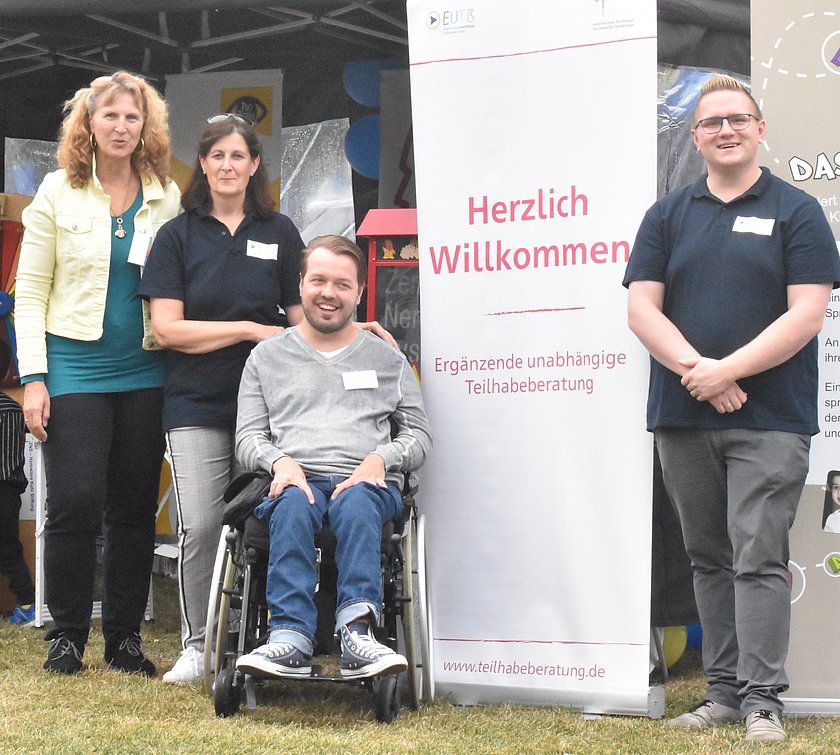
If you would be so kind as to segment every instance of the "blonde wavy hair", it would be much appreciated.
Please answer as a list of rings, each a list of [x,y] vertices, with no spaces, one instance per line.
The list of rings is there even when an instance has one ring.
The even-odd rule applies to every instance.
[[[133,98],[138,108],[143,114],[141,141],[131,157],[131,165],[138,173],[152,172],[164,185],[171,175],[170,164],[171,150],[167,106],[158,92],[142,78],[123,71],[118,71],[111,75],[96,78],[86,87],[79,89],[71,99],[65,102],[63,110],[65,114],[61,128],[57,157],[59,166],[66,170],[72,186],[79,188],[85,185],[91,179],[94,150],[91,137],[90,119],[99,107],[110,104],[117,96],[128,92]]]
[[[704,96],[711,93],[721,91],[731,91],[743,93],[748,97],[755,109],[755,114],[760,121],[763,117],[757,102],[748,88],[732,76],[721,74],[715,74],[702,85],[695,109],[695,119],[701,101]]]

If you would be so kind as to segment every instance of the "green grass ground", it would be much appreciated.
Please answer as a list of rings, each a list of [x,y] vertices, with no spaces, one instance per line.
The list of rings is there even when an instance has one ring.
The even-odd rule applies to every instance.
[[[385,725],[375,722],[370,694],[356,686],[275,682],[260,690],[258,709],[225,720],[215,717],[212,702],[198,687],[180,688],[162,684],[159,679],[134,678],[103,668],[103,643],[96,625],[85,655],[86,670],[76,677],[58,677],[40,669],[47,649],[42,630],[12,628],[4,623],[0,630],[0,753],[336,753],[359,755],[370,753],[447,753],[469,755],[477,753],[744,753],[771,751],[779,753],[840,753],[840,719],[815,718],[787,720],[789,742],[764,746],[744,743],[742,726],[727,726],[708,732],[670,730],[663,721],[626,717],[585,718],[574,711],[548,708],[530,709],[512,706],[461,708],[439,700],[417,712],[404,708],[395,724]],[[173,580],[155,578],[156,620],[143,629],[149,652],[162,673],[173,664],[179,652],[176,592]],[[666,689],[667,717],[683,711],[701,697],[704,687],[697,651],[689,651],[676,663]]]

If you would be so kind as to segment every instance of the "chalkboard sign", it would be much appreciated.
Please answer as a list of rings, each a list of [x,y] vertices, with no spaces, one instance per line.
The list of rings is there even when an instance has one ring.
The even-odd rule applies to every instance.
[[[419,267],[411,266],[378,267],[376,274],[375,317],[385,329],[393,335],[409,362],[419,365],[420,359],[420,312],[419,289]]]

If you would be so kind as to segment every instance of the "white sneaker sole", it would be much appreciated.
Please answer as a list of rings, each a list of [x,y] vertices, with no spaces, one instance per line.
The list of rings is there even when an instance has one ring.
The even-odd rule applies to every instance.
[[[166,673],[160,678],[163,683],[187,686],[203,679],[203,672],[197,674],[190,677],[188,677],[180,673],[176,674],[171,673],[174,669]]]
[[[407,661],[403,656],[395,654],[396,655],[389,655],[358,669],[341,669],[341,676],[348,679],[359,678],[370,678],[385,675],[399,674],[407,669]]]
[[[236,670],[256,676],[263,676],[277,678],[281,678],[311,676],[312,671],[310,666],[305,666],[297,668],[287,667],[272,662],[259,656],[246,655],[241,657],[237,660],[236,666]]]

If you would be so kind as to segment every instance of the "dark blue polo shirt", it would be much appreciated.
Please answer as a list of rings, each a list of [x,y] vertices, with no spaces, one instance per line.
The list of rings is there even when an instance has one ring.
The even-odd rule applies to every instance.
[[[762,169],[762,176],[747,192],[726,204],[708,192],[705,176],[692,185],[677,190],[655,203],[647,212],[638,231],[623,283],[627,286],[634,281],[653,281],[665,283],[664,313],[703,357],[723,358],[750,341],[787,311],[787,285],[840,282],[840,257],[829,225],[815,199]],[[648,405],[648,430],[665,427],[766,429],[808,434],[817,434],[817,341],[816,337],[788,361],[761,374],[737,380],[749,399],[740,411],[719,415],[709,403],[695,401],[681,384],[679,376],[652,359]]]
[[[175,299],[183,301],[185,318],[192,320],[227,321],[249,320],[268,325],[286,326],[287,322],[281,309],[300,303],[299,288],[300,255],[304,245],[292,220],[276,212],[264,218],[252,213],[247,215],[233,236],[222,222],[200,211],[189,211],[167,222],[157,234],[137,292],[143,297]],[[173,350],[166,351],[165,399],[163,416],[164,430],[194,426],[233,427],[235,423],[237,394],[242,371],[254,343],[243,342],[205,354],[186,354]]]

